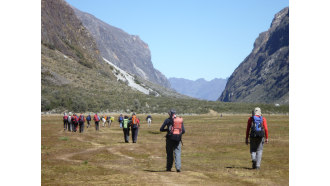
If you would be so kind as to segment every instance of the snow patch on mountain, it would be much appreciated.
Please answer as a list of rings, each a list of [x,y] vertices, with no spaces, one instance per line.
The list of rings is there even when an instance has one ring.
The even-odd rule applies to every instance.
[[[113,74],[117,77],[117,81],[119,81],[120,80],[128,83],[128,87],[129,86],[133,89],[137,90],[143,93],[148,95],[152,92],[156,97],[160,96],[159,93],[158,93],[150,88],[145,86],[145,85],[139,82],[139,84],[135,82],[137,81],[135,79],[132,75],[121,69],[105,58],[103,56],[104,61],[108,63],[109,64],[114,67]],[[119,70],[119,74],[118,72]]]

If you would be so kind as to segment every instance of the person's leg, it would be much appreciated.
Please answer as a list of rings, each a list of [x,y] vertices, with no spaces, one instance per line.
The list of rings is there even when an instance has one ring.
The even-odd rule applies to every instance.
[[[177,144],[175,144],[174,152],[175,158],[175,165],[177,172],[180,172],[181,170],[181,142],[177,142]]]
[[[167,139],[166,141],[166,145],[167,161],[166,170],[168,171],[172,171],[171,170],[173,163],[173,145],[170,140]]]
[[[260,169],[260,168],[262,157],[263,150],[264,138],[260,138],[258,141],[258,147],[256,151],[256,168],[259,169]]]
[[[250,138],[250,151],[252,162],[252,168],[254,168],[255,170],[256,166],[256,160],[257,162],[256,157],[257,146],[258,148],[257,139],[255,138]]]
[[[138,132],[139,128],[137,128],[135,130],[135,134],[134,141],[136,144],[137,140]]]

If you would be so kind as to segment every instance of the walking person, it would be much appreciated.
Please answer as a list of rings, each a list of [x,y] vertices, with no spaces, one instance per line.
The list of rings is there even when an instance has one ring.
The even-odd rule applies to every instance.
[[[149,128],[151,125],[152,118],[151,115],[148,115],[146,118],[148,125]]]
[[[67,113],[64,113],[63,120],[64,126],[64,130],[65,132],[68,128],[68,117]]]
[[[125,116],[122,123],[123,125],[122,124],[123,130],[125,143],[129,143],[129,135],[130,129],[128,116]]]
[[[122,114],[120,114],[120,117],[119,115],[118,120],[118,121],[121,129],[123,126],[123,122],[124,118]]]
[[[182,134],[186,133],[185,132],[185,129],[183,124],[183,120],[181,117],[177,117],[176,114],[175,110],[171,110],[167,113],[169,114],[169,118],[166,119],[160,128],[161,133],[162,132],[167,132],[166,139],[166,148],[167,160],[166,171],[171,171],[172,165],[173,167],[173,163],[174,157],[173,159],[173,154],[174,152],[175,160],[175,164],[176,170],[177,172],[181,172],[181,156],[182,138]]]
[[[91,127],[90,126],[91,117],[90,114],[86,117],[87,122],[88,126],[87,124],[87,128]]]
[[[69,112],[68,121],[68,131],[72,132],[73,131],[72,122],[72,114],[73,113]]]
[[[133,143],[136,143],[137,141],[138,132],[140,125],[139,119],[137,117],[135,113],[133,113],[131,118],[129,120],[131,121],[129,122],[131,127],[132,133],[132,139]]]
[[[108,124],[109,129],[110,127],[112,122],[112,118],[114,117],[108,116],[107,115],[106,120]]]
[[[102,126],[104,127],[105,126],[105,122],[106,122],[105,116],[101,116],[103,117],[101,119],[103,123]]]
[[[96,112],[93,118],[93,119],[95,123],[95,127],[96,131],[99,131],[99,123],[100,119],[98,115],[97,114]]]
[[[76,132],[78,128],[78,118],[75,113],[74,113],[71,119],[72,121],[73,128],[73,132]]]
[[[85,119],[83,114],[81,113],[79,117],[79,132],[82,133],[84,132],[84,125]]]
[[[252,168],[255,169],[260,169],[261,162],[264,142],[268,143],[268,130],[266,118],[262,116],[260,107],[256,107],[252,112],[252,117],[249,118],[247,123],[246,136],[246,144],[247,146],[249,142],[248,139],[250,136],[250,151],[252,162]],[[264,140],[264,137],[266,137],[266,140]]]

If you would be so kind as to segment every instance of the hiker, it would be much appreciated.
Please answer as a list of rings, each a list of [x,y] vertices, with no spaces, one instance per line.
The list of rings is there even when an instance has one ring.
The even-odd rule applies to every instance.
[[[75,113],[74,113],[72,117],[71,116],[72,124],[73,125],[72,128],[73,128],[73,132],[76,132],[78,127],[78,118]]]
[[[68,129],[68,118],[67,113],[64,113],[63,119],[64,127],[64,131]]]
[[[118,120],[120,127],[120,128],[124,127],[122,126],[123,122],[124,119],[122,114],[120,114],[119,118],[118,116]]]
[[[128,116],[125,115],[124,120],[123,118],[122,124],[124,136],[125,143],[129,143],[129,135],[130,129]]]
[[[82,133],[83,133],[84,129],[84,125],[85,119],[83,114],[81,113],[79,117],[79,132]]]
[[[73,131],[72,128],[72,114],[73,113],[69,112],[68,121],[68,131],[72,132]]]
[[[260,107],[256,107],[252,112],[252,117],[249,118],[247,123],[246,136],[246,144],[247,146],[249,142],[248,139],[250,136],[250,151],[252,162],[252,168],[255,169],[260,169],[261,162],[264,142],[268,143],[268,131],[266,118],[262,116]],[[264,137],[266,137],[266,140],[264,140]]]
[[[87,128],[91,127],[90,126],[91,117],[90,114],[86,117],[87,122],[88,126],[87,124]]]
[[[148,125],[148,127],[150,127],[152,119],[151,115],[148,115],[146,118]]]
[[[129,122],[131,127],[132,133],[132,139],[133,143],[136,143],[137,142],[138,130],[140,126],[140,124],[139,120],[136,115],[137,114],[133,113],[131,118],[129,120],[131,121]]]
[[[97,114],[96,112],[93,118],[93,119],[95,123],[95,127],[96,131],[99,131],[99,123],[100,119],[98,115]]]
[[[174,151],[175,159],[175,165],[177,172],[181,172],[181,154],[182,138],[182,134],[186,133],[185,132],[185,129],[183,124],[183,120],[181,117],[177,117],[176,115],[176,111],[175,110],[171,110],[167,113],[169,114],[169,118],[166,119],[160,128],[161,133],[162,132],[167,132],[166,139],[166,144],[167,162],[166,171],[171,171],[171,170],[173,163],[173,153]]]
[[[102,125],[104,128],[106,120],[104,116],[103,115],[101,119],[103,123]]]

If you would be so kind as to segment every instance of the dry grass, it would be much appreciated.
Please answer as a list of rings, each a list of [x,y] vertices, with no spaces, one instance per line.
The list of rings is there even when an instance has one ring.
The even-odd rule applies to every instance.
[[[124,143],[123,134],[117,122],[113,123],[111,128],[100,128],[100,132],[96,132],[93,123],[91,128],[86,129],[84,134],[64,132],[60,116],[42,116],[42,145],[41,156],[42,166],[41,170],[42,178],[42,185],[150,185],[289,185],[289,119],[287,115],[265,115],[268,121],[270,143],[265,145],[261,169],[258,171],[250,169],[251,163],[249,152],[249,147],[244,144],[245,131],[248,115],[225,115],[221,118],[215,115],[185,116],[184,122],[187,133],[183,136],[182,159],[182,173],[170,172],[164,172],[166,161],[164,133],[160,133],[158,129],[167,115],[153,115],[153,125],[149,128],[144,120],[146,116],[140,115],[142,125],[139,132],[137,144],[129,143]]]

